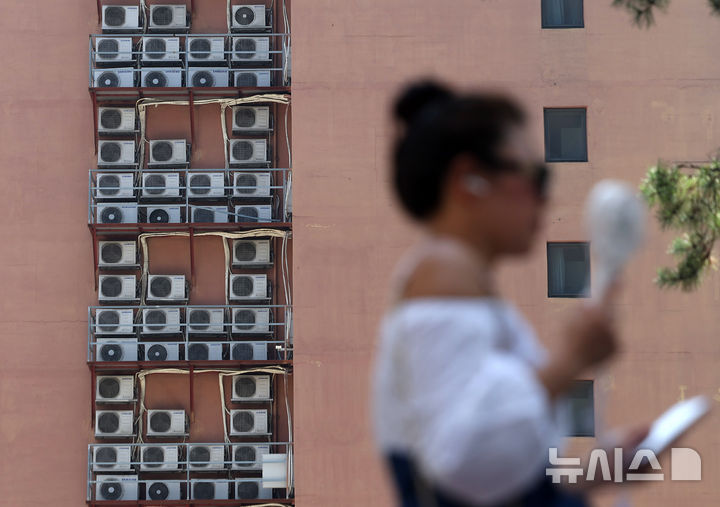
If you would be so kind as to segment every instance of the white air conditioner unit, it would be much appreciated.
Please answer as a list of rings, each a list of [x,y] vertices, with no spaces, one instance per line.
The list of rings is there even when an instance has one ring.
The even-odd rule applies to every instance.
[[[134,321],[133,310],[129,308],[125,309],[101,309],[97,308],[95,312],[95,335],[131,335],[135,334],[133,323]]]
[[[178,68],[143,68],[141,71],[141,86],[149,88],[156,87],[164,88],[171,87],[182,87],[182,69]]]
[[[180,360],[180,348],[178,343],[172,343],[159,342],[155,343],[144,343],[145,353],[145,361],[159,362],[166,361],[176,361]]]
[[[202,198],[216,198],[225,196],[225,176],[223,172],[190,172],[188,175],[187,190],[189,198],[197,199]]]
[[[181,485],[184,481],[171,481],[167,480],[157,481],[146,480],[145,482],[146,488],[146,500],[156,501],[169,500],[182,500]]]
[[[168,5],[150,5],[149,29],[152,31],[168,31],[172,32],[181,29],[187,29],[187,9],[185,4],[172,4]]]
[[[138,475],[96,475],[96,481],[95,500],[102,501],[121,501],[138,500]]]
[[[142,310],[143,325],[142,332],[144,335],[157,334],[178,334],[181,332],[180,317],[180,308],[146,308]]]
[[[135,142],[131,140],[122,141],[114,140],[98,141],[98,156],[97,161],[98,167],[133,167],[136,165],[135,150]]]
[[[115,411],[109,410],[97,410],[95,420],[95,437],[132,437],[134,434],[134,414],[132,410],[119,410]]]
[[[271,193],[271,172],[235,172],[233,178],[234,183],[233,190],[234,197],[245,198],[270,197]]]
[[[266,454],[270,454],[270,446],[266,444],[237,444],[232,446],[232,468],[240,470],[262,470],[262,462],[261,457]]]
[[[230,435],[235,436],[243,436],[260,434],[264,435],[268,434],[268,411],[265,409],[240,409],[230,411],[230,416],[231,426]]]
[[[147,436],[160,436],[164,437],[173,436],[183,436],[186,434],[187,420],[186,414],[184,410],[147,410]]]
[[[95,193],[97,199],[126,199],[134,197],[134,175],[131,173],[96,173],[96,188]]]
[[[186,43],[186,49],[188,61],[193,63],[210,62],[222,62],[226,60],[225,53],[225,37],[196,37],[188,37]]]
[[[264,300],[268,299],[268,286],[267,275],[263,274],[234,274],[230,276],[229,287],[229,300],[242,300],[246,301],[255,300]]]
[[[233,256],[232,265],[238,267],[262,267],[271,265],[271,241],[264,239],[260,240],[246,239],[233,240],[232,246]]]
[[[135,70],[132,68],[116,68],[112,69],[93,69],[93,79],[94,87],[99,88],[126,88],[133,87],[135,82],[134,76]]]
[[[115,203],[111,204],[107,203],[98,203],[96,209],[96,223],[103,224],[138,223],[138,208],[136,203]]]
[[[232,131],[236,133],[257,132],[262,132],[270,130],[271,126],[271,118],[270,107],[266,106],[233,106],[232,111]]]
[[[248,342],[244,341],[242,342],[236,342],[231,345],[230,350],[230,359],[234,361],[263,361],[268,359],[267,354],[267,342]]]
[[[95,61],[99,63],[103,63],[132,62],[133,58],[133,45],[131,37],[97,37],[95,40]]]
[[[93,471],[131,471],[131,446],[127,445],[95,445],[93,448]]]
[[[134,400],[134,376],[130,375],[121,375],[119,376],[98,376],[96,379],[96,401],[105,403],[112,402],[121,402],[126,403]]]
[[[271,87],[271,72],[268,70],[235,70],[233,75],[235,87],[242,88],[246,88]]]
[[[140,451],[141,471],[153,471],[157,472],[162,471],[178,470],[180,468],[179,457],[179,449],[177,445],[151,445],[147,446],[143,445]]]
[[[202,334],[223,334],[225,330],[224,322],[225,320],[225,312],[223,308],[187,308],[187,321],[188,333],[193,335]]]
[[[136,112],[134,108],[99,107],[98,110],[98,134],[133,134],[136,129]]]
[[[270,62],[270,37],[232,37],[232,47],[231,60],[234,62],[251,62],[255,63],[262,62]]]
[[[115,339],[99,338],[97,340],[95,360],[99,362],[133,362],[137,361],[138,355],[138,344],[136,339]]]
[[[193,479],[192,479],[191,480],[191,499],[196,500],[207,500],[220,499],[225,500],[229,499],[229,482],[226,480]]]
[[[147,301],[176,301],[186,299],[185,275],[149,275],[148,280],[148,284]]]
[[[206,87],[228,87],[230,83],[229,76],[229,72],[227,68],[210,68],[196,67],[188,69],[186,84],[187,87],[197,88]]]
[[[235,499],[249,500],[256,499],[272,499],[272,489],[262,487],[262,479],[256,479],[245,478],[235,480]]]
[[[164,223],[182,223],[181,205],[167,205],[165,206],[149,206],[145,207],[146,222],[149,223],[159,224]]]
[[[188,152],[186,139],[176,139],[174,140],[160,140],[150,141],[149,157],[148,167],[172,166],[185,166],[188,162]]]
[[[246,307],[242,308],[236,308],[232,309],[232,334],[262,334],[269,333],[270,329],[270,309],[266,307]]]
[[[98,299],[101,301],[134,301],[137,295],[136,288],[136,277],[133,275],[100,275],[98,285]]]
[[[225,206],[190,206],[191,212],[191,223],[229,223],[229,217],[228,208]]]
[[[180,196],[180,175],[177,173],[168,173],[146,172],[142,178],[142,196],[146,198],[176,198]]]
[[[102,28],[103,32],[130,32],[139,31],[141,27],[141,19],[139,6],[123,6],[107,5],[102,7]]]
[[[261,31],[268,28],[266,18],[266,9],[265,5],[234,5],[232,8],[231,31]]]
[[[143,37],[142,42],[142,60],[143,64],[176,63],[180,63],[180,41],[179,37]]]
[[[222,445],[194,445],[192,444],[188,446],[188,455],[187,457],[190,470],[221,470],[225,468],[225,447]]]
[[[272,221],[272,209],[271,205],[236,205],[234,211],[234,218],[236,223],[266,223]]]
[[[100,241],[99,246],[98,265],[102,268],[125,267],[131,267],[136,265],[137,261],[137,249],[135,241]]]
[[[230,140],[230,163],[243,165],[261,163],[267,163],[268,156],[267,139],[254,139],[248,138],[246,139],[234,139]]]
[[[192,342],[187,345],[186,358],[189,361],[218,361],[223,359],[223,344],[218,342]]]
[[[240,375],[233,377],[233,382],[232,401],[238,402],[255,401],[266,401],[270,399],[271,381],[270,375]]]

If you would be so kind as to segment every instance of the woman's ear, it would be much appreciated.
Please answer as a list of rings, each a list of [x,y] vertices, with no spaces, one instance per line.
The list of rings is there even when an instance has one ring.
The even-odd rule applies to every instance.
[[[450,168],[450,183],[464,193],[468,193],[475,197],[481,197],[487,194],[489,190],[489,181],[480,173],[478,165],[474,158],[468,155],[460,155],[452,161]]]

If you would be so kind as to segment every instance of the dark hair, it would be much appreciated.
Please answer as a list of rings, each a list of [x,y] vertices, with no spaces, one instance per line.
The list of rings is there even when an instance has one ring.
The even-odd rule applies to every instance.
[[[492,94],[478,94],[458,95],[446,87],[432,81],[424,81],[409,86],[397,99],[394,110],[395,117],[405,126],[404,131],[396,141],[394,155],[394,184],[395,190],[404,208],[413,218],[421,220],[429,217],[437,210],[445,183],[449,165],[456,156],[466,153],[476,157],[488,171],[502,171],[497,162],[497,150],[504,140],[509,127],[523,124],[525,116],[521,108],[512,100],[504,96]]]

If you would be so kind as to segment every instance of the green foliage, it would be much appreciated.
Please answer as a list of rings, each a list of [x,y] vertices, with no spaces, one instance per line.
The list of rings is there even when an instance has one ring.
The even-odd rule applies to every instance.
[[[626,8],[632,14],[634,23],[642,27],[650,27],[654,22],[654,12],[656,9],[665,10],[670,2],[670,0],[613,0],[613,6]],[[713,14],[720,14],[720,0],[707,0]]]
[[[660,163],[649,170],[640,187],[641,191],[649,206],[655,210],[659,223],[663,228],[680,231],[682,235],[673,241],[668,252],[678,260],[674,268],[660,268],[656,282],[662,287],[679,287],[687,291],[696,287],[706,269],[714,264],[712,253],[715,242],[720,236],[720,162],[715,160],[705,165],[669,166]]]

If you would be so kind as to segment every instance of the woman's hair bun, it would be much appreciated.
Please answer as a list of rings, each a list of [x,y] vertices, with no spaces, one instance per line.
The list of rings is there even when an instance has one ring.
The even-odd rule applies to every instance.
[[[396,100],[394,110],[395,117],[408,125],[412,123],[419,113],[432,104],[443,102],[454,98],[454,93],[447,87],[431,80],[426,80],[415,83],[406,88],[399,96]]]

